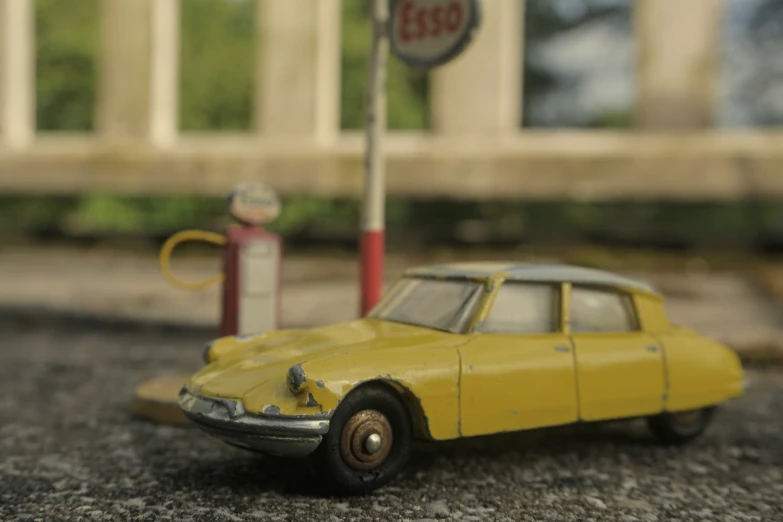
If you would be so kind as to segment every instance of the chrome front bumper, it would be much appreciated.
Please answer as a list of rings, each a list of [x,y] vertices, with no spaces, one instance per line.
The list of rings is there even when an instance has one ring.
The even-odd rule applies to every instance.
[[[329,429],[330,421],[326,418],[298,417],[278,415],[267,415],[251,414],[246,412],[241,401],[195,394],[184,387],[179,396],[179,406],[190,422],[207,433],[232,445],[266,454],[283,457],[303,457],[313,452],[318,446]]]

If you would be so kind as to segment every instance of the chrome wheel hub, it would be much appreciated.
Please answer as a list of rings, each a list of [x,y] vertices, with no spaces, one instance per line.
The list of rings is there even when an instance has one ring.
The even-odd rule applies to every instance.
[[[363,410],[349,418],[342,431],[340,448],[343,459],[347,465],[356,470],[367,470],[374,469],[385,461],[391,450],[393,441],[391,424],[383,414],[375,410]]]
[[[366,438],[365,443],[365,448],[369,454],[373,454],[377,453],[382,447],[383,442],[380,435],[376,433],[372,433]]]

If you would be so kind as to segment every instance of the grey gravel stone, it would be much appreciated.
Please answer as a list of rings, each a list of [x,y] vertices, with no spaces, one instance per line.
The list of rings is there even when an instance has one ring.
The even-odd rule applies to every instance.
[[[585,497],[586,502],[587,502],[592,506],[599,509],[607,509],[607,507],[605,503],[601,500],[597,498],[591,497]]]
[[[773,374],[752,374],[752,387],[747,396],[724,407],[705,437],[683,448],[654,445],[641,421],[551,429],[434,444],[417,443],[410,464],[392,485],[364,498],[326,499],[318,494],[304,462],[259,457],[222,444],[197,431],[157,425],[132,417],[129,406],[135,385],[150,377],[197,370],[204,336],[185,331],[74,325],[48,322],[19,324],[0,316],[0,510],[0,520],[55,520],[290,521],[397,521],[401,520],[550,521],[782,521],[783,513],[783,377]]]

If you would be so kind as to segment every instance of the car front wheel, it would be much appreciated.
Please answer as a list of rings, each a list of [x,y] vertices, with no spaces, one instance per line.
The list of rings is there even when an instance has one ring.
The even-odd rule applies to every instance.
[[[665,444],[684,444],[698,437],[704,432],[711,422],[715,411],[715,407],[705,408],[685,411],[673,412],[667,412],[648,418],[648,425],[651,431],[658,440]]]
[[[313,468],[322,486],[331,493],[339,495],[358,495],[368,493],[390,482],[406,464],[409,456],[413,437],[410,417],[406,409],[394,392],[381,385],[366,385],[349,394],[339,406],[332,417],[329,431],[312,457]]]

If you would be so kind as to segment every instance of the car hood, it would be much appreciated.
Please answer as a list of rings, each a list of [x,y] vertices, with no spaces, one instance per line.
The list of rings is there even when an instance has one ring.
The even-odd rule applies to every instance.
[[[206,395],[230,398],[242,398],[251,391],[266,384],[271,384],[270,392],[273,396],[290,395],[286,385],[286,377],[289,368],[294,365],[333,355],[350,353],[369,349],[402,348],[433,342],[454,335],[420,327],[371,319],[363,319],[354,321],[305,330],[294,330],[277,332],[267,338],[261,337],[246,348],[237,350],[205,367],[190,379],[190,387]]]

